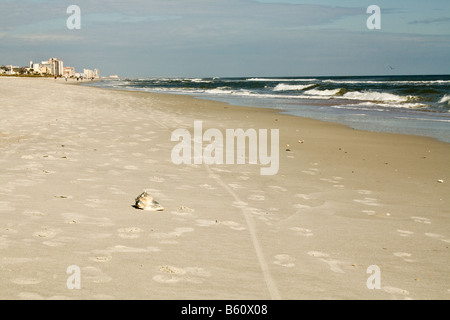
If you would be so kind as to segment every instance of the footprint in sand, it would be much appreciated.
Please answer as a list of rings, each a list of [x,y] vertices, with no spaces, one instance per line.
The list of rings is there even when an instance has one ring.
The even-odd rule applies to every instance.
[[[405,230],[402,230],[398,229],[397,231],[401,237],[410,237],[413,233],[414,235],[414,232]]]
[[[170,212],[175,215],[181,216],[185,216],[192,215],[192,214],[195,210],[190,208],[186,206],[181,206],[175,211]]]
[[[20,278],[11,279],[10,281],[16,284],[21,285],[35,285],[40,283],[44,280],[34,277],[18,277]]]
[[[46,299],[42,296],[36,293],[26,292],[22,292],[17,295],[18,299],[23,300],[43,300]]]
[[[212,186],[208,184],[202,184],[204,185],[200,185],[200,187],[208,190],[216,190],[217,188]]]
[[[125,228],[121,228],[117,230],[118,232],[118,236],[125,239],[135,239],[140,237],[140,233],[142,233],[145,231],[137,227],[127,227]]]
[[[297,234],[302,236],[309,237],[313,236],[313,234],[312,230],[304,228],[298,227],[293,227],[289,229],[293,231]]]
[[[247,207],[248,205],[248,203],[247,202],[239,201],[234,201],[233,203],[232,201],[232,206],[236,208],[243,209]]]
[[[280,186],[269,186],[269,188],[273,189],[275,191],[279,191],[284,192],[289,191],[285,188]]]
[[[171,239],[179,237],[185,234],[185,233],[189,233],[194,231],[194,229],[189,227],[181,227],[179,228],[175,228],[175,230],[170,232],[166,232],[154,233],[150,235],[150,237],[158,239]]]
[[[312,197],[306,194],[295,194],[295,197],[306,200],[312,199],[310,198]]]
[[[250,200],[259,201],[263,201],[265,200],[265,196],[263,195],[253,194],[255,195],[251,195],[247,198]]]
[[[113,256],[99,256],[97,257],[91,257],[88,259],[95,262],[104,263],[111,261],[112,257]]]
[[[431,224],[431,222],[428,218],[420,217],[419,217],[414,216],[410,218],[413,219],[414,222],[426,224]]]
[[[307,205],[299,204],[294,204],[293,207],[295,209],[310,209],[311,207]]]
[[[309,251],[308,254],[312,257],[318,258],[320,260],[324,262],[329,266],[331,271],[338,273],[345,273],[339,266],[339,264],[343,264],[343,262],[341,261],[330,258],[328,254],[317,251]]]
[[[128,166],[124,166],[124,169],[129,170],[138,170],[140,169],[136,166],[130,165],[126,165]]]
[[[160,266],[159,269],[160,274],[154,276],[153,280],[160,283],[173,284],[184,282],[195,284],[200,284],[204,282],[206,278],[210,277],[210,272],[203,268],[199,267],[187,267],[183,268],[172,266]]]
[[[275,260],[272,262],[275,264],[285,267],[291,268],[295,266],[295,258],[292,257],[286,254],[281,254],[274,256]]]
[[[63,231],[60,230],[43,227],[43,230],[34,232],[33,235],[38,238],[52,239],[53,238],[59,233]]]
[[[93,266],[89,266],[81,268],[82,281],[84,282],[86,281],[99,284],[100,283],[107,283],[112,281],[112,278],[104,273],[103,272],[100,268],[92,267]]]
[[[356,202],[369,206],[380,206],[377,199],[373,198],[371,198],[367,197],[363,199],[357,199],[354,200],[352,201]]]
[[[413,254],[402,252],[397,252],[393,254],[395,256],[403,259],[404,261],[408,262],[412,262],[415,260],[409,259],[412,255]]]
[[[166,180],[165,179],[160,177],[154,176],[155,177],[151,177],[150,180],[152,182],[162,183]]]
[[[382,290],[390,294],[395,295],[408,296],[409,294],[410,293],[406,290],[394,287],[388,286],[384,286],[386,287],[382,287]]]
[[[228,227],[233,230],[241,231],[247,229],[238,223],[233,221],[223,221],[213,220],[197,219],[196,222],[198,226],[203,227],[207,227],[217,225],[215,226],[223,225]]]
[[[445,239],[443,235],[431,233],[425,233],[425,236],[432,238],[448,243],[450,243],[450,240],[449,239]]]
[[[93,217],[90,216],[77,213],[64,213],[60,214],[64,217],[64,222],[67,224],[71,224],[75,225],[78,224],[82,224],[95,225],[101,227],[109,227],[114,225],[109,218]]]

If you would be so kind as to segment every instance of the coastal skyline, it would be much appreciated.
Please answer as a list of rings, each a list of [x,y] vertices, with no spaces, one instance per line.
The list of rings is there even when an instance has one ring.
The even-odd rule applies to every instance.
[[[69,29],[66,24],[72,15],[66,11],[72,3],[46,0],[35,1],[26,0],[18,2],[0,2],[0,10],[5,13],[0,24],[0,61],[5,64],[28,65],[30,51],[39,61],[51,56],[62,57],[69,64],[80,70],[86,61],[102,70],[104,74],[118,74],[125,77],[177,77],[296,76],[398,75],[419,74],[450,74],[450,5],[448,1],[435,0],[424,3],[417,1],[331,1],[269,0],[251,1],[247,0],[149,1],[98,1],[94,3],[83,0],[73,3],[80,8],[80,29]],[[366,23],[371,16],[366,9],[372,5],[380,6],[381,29],[370,30]]]

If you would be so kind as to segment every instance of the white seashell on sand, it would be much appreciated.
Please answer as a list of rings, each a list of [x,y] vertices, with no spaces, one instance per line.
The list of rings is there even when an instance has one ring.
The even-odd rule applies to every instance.
[[[163,211],[166,209],[163,207],[155,200],[153,198],[149,193],[145,191],[135,199],[135,207],[142,210],[151,211]]]

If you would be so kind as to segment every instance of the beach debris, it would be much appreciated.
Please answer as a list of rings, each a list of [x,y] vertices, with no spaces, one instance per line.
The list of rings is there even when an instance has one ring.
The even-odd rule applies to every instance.
[[[147,191],[144,191],[143,193],[138,196],[135,200],[135,208],[148,211],[165,211],[165,208],[160,205]]]
[[[302,144],[306,141],[303,140],[298,140],[298,143]]]
[[[444,183],[444,180],[440,179],[436,181],[439,183]]]

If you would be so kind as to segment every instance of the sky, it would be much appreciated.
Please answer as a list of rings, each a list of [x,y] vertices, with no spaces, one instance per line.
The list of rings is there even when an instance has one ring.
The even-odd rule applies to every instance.
[[[64,66],[72,66],[78,70],[98,68],[102,76],[117,74],[122,77],[140,78],[145,77],[235,77],[258,76],[332,76],[377,75],[450,74],[450,0],[315,0],[94,0],[0,0],[0,65],[28,66],[30,61],[39,62],[54,57],[64,60]],[[366,10],[371,4],[380,7],[380,29],[369,29],[366,22],[373,15]],[[66,9],[73,4],[80,8],[80,29],[69,29],[66,22],[74,17]]]

